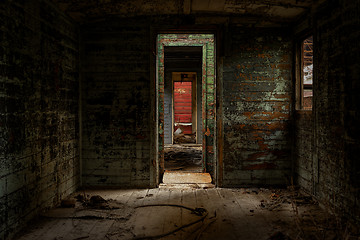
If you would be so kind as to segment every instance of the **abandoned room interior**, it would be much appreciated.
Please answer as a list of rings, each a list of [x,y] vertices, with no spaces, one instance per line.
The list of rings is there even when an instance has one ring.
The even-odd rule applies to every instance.
[[[0,7],[0,228],[0,239],[70,239],[360,239],[360,30],[360,0],[127,0],[0,0]]]

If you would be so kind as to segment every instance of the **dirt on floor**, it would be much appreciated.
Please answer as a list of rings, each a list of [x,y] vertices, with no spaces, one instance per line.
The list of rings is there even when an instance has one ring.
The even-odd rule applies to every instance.
[[[40,219],[15,238],[21,240],[49,239],[53,240],[68,239],[74,240],[87,239],[103,239],[108,240],[129,239],[246,239],[281,240],[313,240],[329,240],[343,239],[351,240],[360,239],[360,230],[357,225],[330,213],[330,209],[322,209],[312,197],[301,192],[297,189],[291,187],[287,189],[248,188],[232,189],[215,188],[211,189],[180,189],[106,190],[94,190],[84,191],[74,194],[63,202],[63,207],[53,209],[43,214]]]
[[[360,230],[357,225],[343,218],[339,217],[334,214],[334,210],[329,207],[320,207],[318,202],[309,195],[299,190],[298,188],[292,186],[285,189],[275,189],[271,190],[267,189],[248,189],[244,190],[243,194],[259,194],[260,204],[261,208],[271,212],[275,212],[288,211],[293,213],[293,221],[283,221],[281,218],[274,222],[275,229],[279,229],[268,239],[271,240],[309,239],[326,240],[330,239],[333,240],[342,239],[340,240],[360,239]]]
[[[201,145],[190,144],[184,145],[186,144],[175,144],[173,145],[165,145],[164,150],[165,170],[172,171],[177,171],[198,172],[202,172],[202,149]]]

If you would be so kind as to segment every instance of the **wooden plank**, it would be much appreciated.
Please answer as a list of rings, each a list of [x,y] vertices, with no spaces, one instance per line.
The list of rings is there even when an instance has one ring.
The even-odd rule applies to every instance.
[[[158,235],[163,234],[165,221],[166,212],[164,207],[158,207],[154,206],[154,207],[137,208],[134,215],[128,223],[128,224],[133,230],[135,237],[149,237]],[[147,198],[142,202],[148,204],[166,204],[169,198],[169,191],[165,189],[158,189],[147,192],[149,194],[153,194],[153,197]]]
[[[168,207],[166,211],[166,217],[164,227],[164,233],[170,232],[179,227],[183,224],[182,221],[183,208],[172,207]],[[174,190],[170,190],[170,193],[168,203],[169,204],[181,205],[182,197],[182,192],[176,189]],[[183,237],[182,231],[180,231],[168,236],[167,239],[182,239]]]
[[[220,198],[219,202],[221,203],[218,210],[217,215],[218,221],[217,221],[219,232],[214,234],[218,234],[224,239],[246,239],[239,233],[239,229],[243,229],[247,228],[246,221],[243,214],[242,210],[236,203],[226,189],[221,189],[219,188],[214,190],[218,193]]]
[[[283,204],[282,205],[280,210],[276,210],[270,211],[261,207],[260,206],[262,200],[270,200],[270,196],[272,192],[270,190],[264,191],[259,191],[258,194],[253,193],[251,194],[243,194],[242,195],[241,190],[237,189],[233,191],[233,193],[238,201],[239,197],[240,196],[245,195],[244,198],[248,198],[251,204],[253,204],[255,211],[255,213],[258,213],[266,222],[268,227],[274,231],[279,228],[280,229],[281,228],[278,224],[278,220],[281,219],[284,221],[292,222],[294,219],[294,215],[291,203],[287,205]]]
[[[126,203],[128,205],[134,207],[142,204],[142,202],[149,190],[147,189],[135,189],[131,195]]]
[[[72,219],[57,219],[55,224],[49,227],[48,231],[39,238],[37,239],[49,240],[53,240],[54,238],[61,239],[65,237],[69,232],[73,230],[76,223],[76,219],[75,221]]]
[[[196,207],[199,208],[203,208],[207,210],[208,214],[204,221],[200,225],[198,230],[194,231],[191,236],[190,239],[198,239],[200,236],[200,239],[210,239],[213,234],[209,234],[204,238],[203,234],[204,232],[209,233],[213,231],[214,232],[218,231],[219,230],[214,228],[214,224],[217,219],[216,218],[216,206],[220,203],[215,200],[210,199],[206,189],[197,189],[195,190],[196,202]]]
[[[158,221],[162,219],[157,218],[156,211],[157,210],[152,207],[146,207],[142,208],[139,208],[135,209],[135,214],[133,219],[134,221],[132,226],[134,230],[134,233],[138,236],[150,236],[155,235],[159,233],[159,229],[161,229],[158,225]],[[146,196],[145,197],[142,202],[137,205],[140,206],[156,204],[156,199],[159,193],[159,188],[155,188],[153,189],[149,189]]]
[[[119,192],[118,196],[115,197],[115,200],[123,204],[126,204],[129,200],[131,196],[134,192],[134,190],[132,189],[124,189]]]
[[[212,237],[218,237],[218,239],[221,239],[221,234],[219,234],[221,231],[221,221],[223,221],[223,217],[221,215],[220,210],[222,207],[222,200],[216,189],[212,189],[206,189],[205,191],[207,195],[209,200],[205,206],[209,213],[211,217],[216,216],[216,218],[215,222],[208,227],[202,234],[202,239],[212,239]]]
[[[91,230],[94,228],[98,221],[81,219],[73,219],[73,226],[72,230],[65,235],[64,239],[83,239],[81,238],[87,239],[89,238]],[[64,232],[62,231],[64,230],[55,229],[60,233]],[[60,236],[59,237],[61,240]]]
[[[259,206],[260,202],[256,201],[252,195],[247,194],[240,191],[232,189],[232,190],[228,189],[226,192],[229,196],[233,198],[243,212],[246,219],[246,225],[249,227],[246,227],[247,231],[242,231],[240,235],[245,236],[250,239],[258,239],[264,237],[264,233],[270,232],[271,228],[269,224],[262,215],[262,211]],[[254,231],[255,228],[258,231]]]
[[[101,220],[97,220],[95,223],[95,225],[89,233],[89,238],[86,239],[91,240],[105,239],[112,225],[114,224],[115,220],[105,219]]]
[[[59,221],[63,221],[63,219],[43,218],[41,218],[38,222],[28,227],[32,228],[31,231],[30,231],[18,238],[18,240],[31,240],[46,239],[45,236],[49,236],[50,229],[54,228],[53,227],[53,226],[58,225]],[[52,239],[54,238],[53,236]]]
[[[182,191],[181,189],[182,195],[182,205],[188,207],[192,208],[196,208],[197,204],[195,192],[195,189],[183,189]],[[187,224],[195,221],[199,219],[200,217],[193,214],[189,211],[184,209],[182,212],[182,224]],[[202,223],[198,223],[184,229],[184,231],[183,235],[185,236],[184,239],[188,239],[200,228]]]

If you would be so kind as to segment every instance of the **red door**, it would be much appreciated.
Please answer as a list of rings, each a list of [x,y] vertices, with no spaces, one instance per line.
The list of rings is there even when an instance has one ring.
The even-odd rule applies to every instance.
[[[180,126],[184,134],[192,134],[192,82],[174,82],[174,119],[175,127],[174,132]]]

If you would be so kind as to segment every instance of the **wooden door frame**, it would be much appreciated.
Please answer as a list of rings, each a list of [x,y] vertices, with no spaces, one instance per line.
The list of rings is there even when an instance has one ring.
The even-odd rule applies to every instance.
[[[216,109],[216,62],[215,39],[215,34],[211,33],[163,33],[158,33],[156,40],[156,76],[155,87],[156,101],[155,106],[156,112],[155,147],[157,154],[155,158],[156,176],[158,184],[160,182],[164,172],[164,79],[165,75],[164,64],[164,53],[165,47],[172,46],[195,46],[202,47],[202,119],[203,123],[202,130],[203,135],[202,152],[202,159],[205,171],[210,173],[214,183],[217,183],[217,150],[216,145],[217,125],[215,117]]]

